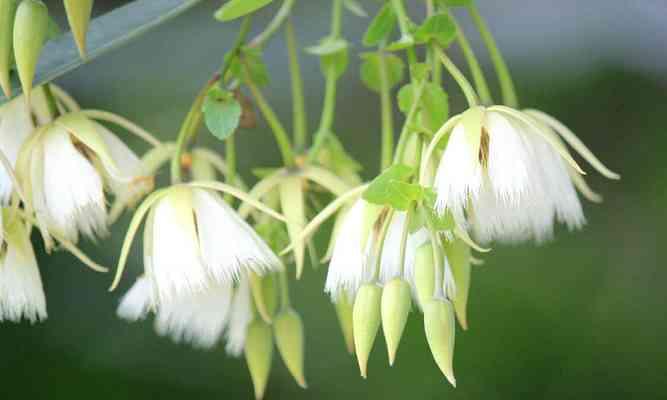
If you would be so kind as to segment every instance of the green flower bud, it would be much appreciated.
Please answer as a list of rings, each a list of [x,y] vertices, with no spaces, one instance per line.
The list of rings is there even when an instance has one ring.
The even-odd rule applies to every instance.
[[[462,240],[456,240],[445,244],[445,251],[450,264],[456,287],[456,295],[453,302],[457,318],[461,326],[464,330],[468,330],[467,313],[467,305],[471,279],[471,258],[470,249]]]
[[[453,370],[453,359],[455,339],[455,326],[453,305],[447,300],[434,299],[426,301],[423,305],[425,333],[431,352],[436,363],[449,382],[455,387],[456,383]]]
[[[10,68],[13,61],[13,53],[12,51],[14,19],[18,4],[17,0],[0,0],[0,85],[6,97],[9,98],[11,95]]]
[[[369,356],[373,346],[376,335],[380,325],[381,301],[382,289],[375,284],[370,283],[362,285],[357,294],[353,310],[353,329],[355,349],[362,378],[367,378],[367,365]]]
[[[353,319],[353,306],[347,295],[344,294],[336,301],[335,306],[338,319],[344,338],[347,350],[350,354],[354,353]]]
[[[283,311],[276,316],[273,324],[277,347],[282,358],[289,371],[301,388],[307,388],[304,375],[304,330],[302,321],[298,313],[291,308]]]
[[[65,8],[67,13],[67,17],[81,58],[86,58],[86,35],[91,15],[94,0],[64,0]]]
[[[271,328],[268,324],[261,320],[255,319],[248,327],[245,348],[245,357],[254,387],[256,400],[262,399],[265,391],[271,366],[273,349],[272,335]]]
[[[276,286],[275,277],[271,274],[263,276],[260,276],[253,272],[254,273],[250,273],[250,286],[256,308],[261,317],[266,323],[271,324],[277,308],[278,302],[278,291]]]
[[[386,284],[382,292],[381,309],[382,325],[388,353],[389,360],[389,364],[393,365],[395,358],[411,307],[411,290],[409,284],[404,280],[400,278],[395,278]]]
[[[426,243],[418,248],[415,255],[415,261],[414,278],[418,301],[423,310],[425,303],[433,298],[435,287],[435,265],[433,255],[433,248],[430,243]]]
[[[38,60],[47,36],[49,23],[47,7],[41,1],[35,0],[23,0],[18,7],[15,17],[13,35],[13,43],[15,59],[19,77],[26,100],[29,101],[29,99]]]

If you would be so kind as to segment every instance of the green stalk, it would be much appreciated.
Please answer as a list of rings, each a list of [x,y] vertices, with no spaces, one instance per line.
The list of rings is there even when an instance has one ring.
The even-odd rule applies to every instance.
[[[342,32],[342,16],[343,0],[334,0],[332,11],[331,30],[331,37],[335,39],[340,37]]]
[[[500,83],[503,99],[503,103],[508,106],[514,108],[518,108],[518,99],[512,78],[506,63],[486,23],[479,13],[474,3],[467,8],[488,50]]]
[[[299,151],[303,151],[306,146],[307,124],[307,120],[305,108],[304,90],[301,69],[298,57],[298,51],[294,29],[292,22],[288,19],[285,30],[289,61],[289,68],[291,79],[291,88],[293,100],[293,131],[295,148]]]
[[[380,67],[381,91],[380,90],[381,108],[382,133],[381,156],[381,169],[383,170],[387,168],[391,165],[394,146],[394,127],[392,111],[392,107],[391,90],[388,76],[387,65],[384,53],[380,52],[380,58],[381,62]]]
[[[479,105],[479,100],[475,91],[470,83],[463,74],[458,68],[441,49],[436,50],[443,64],[452,77],[453,77],[463,92],[468,102],[470,108]]]
[[[403,0],[391,0],[391,3],[398,20],[400,32],[402,37],[406,37],[410,36],[409,27],[409,21]]]
[[[491,93],[485,76],[479,62],[466,37],[464,32],[458,23],[454,18],[454,16],[449,14],[456,25],[457,33],[457,42],[462,51],[471,72],[476,89],[482,103],[486,105],[492,105],[493,101]]]
[[[290,15],[292,8],[296,0],[285,0],[280,8],[271,21],[267,26],[267,28],[251,41],[249,45],[251,47],[262,47],[280,28]]]
[[[417,113],[418,105],[420,101],[424,91],[426,81],[423,81],[419,86],[416,91],[413,102],[410,109],[408,113],[399,137],[399,140],[394,157],[393,163],[397,164],[401,162],[407,145],[407,140],[409,133],[409,127],[411,124]]]

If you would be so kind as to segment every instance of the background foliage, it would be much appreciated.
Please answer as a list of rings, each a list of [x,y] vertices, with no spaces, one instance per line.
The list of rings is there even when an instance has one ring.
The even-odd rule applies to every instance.
[[[432,362],[419,317],[411,317],[395,366],[389,369],[380,335],[371,358],[368,382],[359,378],[355,359],[346,353],[333,310],[322,290],[326,268],[308,269],[293,300],[306,322],[308,391],[300,391],[276,357],[266,398],[362,399],[371,396],[384,399],[427,398],[471,399],[486,398],[656,398],[667,394],[665,381],[667,320],[664,311],[667,270],[658,253],[666,234],[667,166],[662,149],[667,148],[664,118],[667,113],[667,63],[655,56],[648,42],[629,43],[602,38],[588,11],[597,9],[600,25],[617,10],[605,1],[559,2],[561,8],[573,8],[569,25],[551,17],[554,4],[541,0],[511,16],[490,1],[479,1],[512,65],[524,105],[536,105],[566,121],[594,151],[624,178],[619,183],[608,182],[592,173],[590,183],[606,197],[602,206],[586,206],[589,225],[581,232],[558,235],[556,241],[545,246],[497,247],[484,265],[474,270],[469,315],[471,330],[458,333],[455,363],[459,388],[452,389]],[[106,293],[111,278],[85,271],[73,258],[62,252],[48,258],[38,249],[51,319],[37,326],[4,324],[0,327],[0,393],[7,397],[85,399],[152,398],[179,399],[184,397],[251,398],[252,386],[242,360],[229,359],[222,350],[202,352],[156,337],[149,323],[127,324],[114,317],[119,296],[133,281],[126,277],[119,293]],[[162,138],[173,138],[195,93],[220,62],[223,53],[232,43],[237,25],[223,25],[210,18],[217,2],[207,2],[128,46],[92,62],[58,81],[85,106],[113,110],[142,124]],[[359,83],[358,62],[355,58],[342,83],[335,127],[351,153],[366,165],[365,178],[377,174],[380,123],[378,98]],[[237,140],[240,167],[249,179],[248,166],[278,166],[280,156],[262,124],[257,129],[241,131]],[[266,57],[272,79],[266,92],[282,118],[290,122],[289,88],[284,44],[280,37],[270,43]],[[302,46],[311,45],[327,30],[326,0],[301,1],[296,10],[297,33]],[[303,54],[308,107],[315,118],[322,100],[322,80],[316,58]],[[128,218],[123,219],[101,246],[84,245],[84,249],[108,266],[115,264]],[[347,38],[361,38],[365,24],[352,16],[345,21]],[[653,19],[667,19],[667,8],[659,2],[645,1]],[[137,244],[128,265],[133,275],[139,271],[141,259]],[[452,108],[459,111],[464,101],[451,83]],[[113,7],[116,2],[97,2],[97,13]],[[643,33],[651,26],[648,20],[632,22]],[[632,66],[639,53],[649,68]],[[202,134],[203,141],[222,149],[214,138]],[[270,16],[271,7],[261,13],[257,27]],[[509,29],[542,29],[520,35]],[[60,5],[50,1],[51,10],[63,13]],[[550,34],[562,31],[563,42]],[[541,39],[542,51],[532,51]],[[652,33],[664,39],[665,33],[657,30]],[[523,2],[509,1],[508,9]]]

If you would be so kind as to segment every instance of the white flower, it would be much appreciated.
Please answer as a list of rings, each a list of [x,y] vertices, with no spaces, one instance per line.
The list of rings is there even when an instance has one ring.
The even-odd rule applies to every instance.
[[[22,222],[16,220],[8,222],[3,234],[2,253],[0,257],[0,321],[8,320],[18,323],[23,317],[33,323],[47,318],[46,301],[41,279],[28,231]]]
[[[501,106],[495,106],[487,109],[479,107],[468,110],[454,126],[435,178],[435,185],[438,195],[436,205],[440,213],[451,212],[458,224],[471,230],[478,241],[485,243],[495,240],[510,242],[529,240],[543,241],[552,237],[555,221],[563,223],[571,229],[579,228],[586,222],[571,176],[580,171],[559,138],[548,127],[527,114]]]
[[[135,195],[137,190],[145,190],[144,183],[136,176],[138,159],[127,147],[110,132],[99,124],[78,113],[70,113],[37,130],[25,145],[22,154],[23,158],[17,164],[17,172],[24,182],[30,187],[31,201],[43,232],[54,229],[73,242],[78,242],[79,232],[92,239],[105,234],[107,227],[107,212],[104,193],[105,186],[109,186],[119,197],[129,198]]]
[[[120,318],[133,322],[146,317],[150,311],[155,311],[154,328],[159,335],[168,337],[178,343],[184,342],[203,349],[213,348],[220,340],[226,331],[228,353],[237,356],[243,350],[248,323],[252,320],[251,298],[247,278],[240,281],[238,286],[235,290],[230,283],[213,285],[200,292],[171,299],[169,303],[162,303],[158,305],[153,301],[154,297],[151,282],[147,277],[141,276],[122,299],[118,308],[117,313]]]
[[[282,268],[281,262],[265,243],[246,222],[215,193],[186,185],[170,188],[166,194],[154,204],[147,219],[144,254],[146,274],[151,277],[156,290],[157,300],[169,302],[171,298],[204,290],[213,281],[219,283],[229,283],[239,279],[241,275],[251,271],[262,275]]]

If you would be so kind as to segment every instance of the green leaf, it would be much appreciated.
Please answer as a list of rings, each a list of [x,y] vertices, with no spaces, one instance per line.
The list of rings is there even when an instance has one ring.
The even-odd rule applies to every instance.
[[[389,86],[391,88],[400,83],[404,77],[404,64],[401,58],[393,54],[367,53],[362,54],[363,62],[361,66],[361,78],[364,84],[371,90],[378,92],[381,90],[382,83],[381,79],[382,73],[382,59],[384,58]]]
[[[229,21],[246,15],[256,11],[264,7],[274,0],[230,0],[214,13],[215,18],[223,22]]]
[[[368,17],[367,13],[358,1],[354,0],[344,0],[343,4],[348,11],[349,11],[353,14],[359,17]]]
[[[309,53],[315,55],[323,56],[328,55],[332,55],[348,48],[348,43],[344,39],[338,38],[330,38],[328,37],[321,40],[317,45],[309,47],[304,50]]]
[[[349,62],[348,55],[348,51],[346,47],[344,49],[336,53],[321,56],[321,67],[322,73],[326,76],[328,71],[332,66],[335,70],[336,79],[340,78],[346,70],[348,66]]]
[[[431,82],[427,82],[424,88],[419,107],[420,107],[422,122],[429,130],[436,131],[446,122],[449,113],[448,108],[448,96],[440,86]],[[415,88],[412,83],[402,86],[398,94],[398,104],[401,112],[408,113],[412,105]]]
[[[390,3],[386,3],[380,10],[371,22],[363,38],[363,44],[368,47],[377,45],[384,40],[388,40],[388,38],[395,28],[397,23],[397,19],[391,6]]]
[[[222,89],[219,85],[214,85],[208,92],[202,108],[206,125],[213,135],[219,139],[224,140],[233,134],[238,127],[242,111],[241,105],[234,96],[233,93]]]
[[[439,231],[444,231],[453,229],[455,227],[455,223],[453,217],[449,211],[441,215],[435,210],[435,206],[437,195],[433,189],[428,188],[423,190],[423,196],[422,205],[425,211],[425,216],[429,221],[433,228]]]
[[[412,203],[421,199],[423,195],[423,189],[420,185],[409,183],[409,179],[414,175],[415,169],[406,165],[399,164],[388,168],[371,182],[362,197],[369,203],[380,205],[388,205],[397,210],[403,211],[408,209]]]
[[[258,48],[244,47],[237,53],[229,52],[225,54],[225,63],[229,63],[228,74],[236,79],[243,80],[247,79],[246,72],[253,83],[260,87],[267,85],[270,79],[267,67],[263,60],[262,50]],[[229,57],[232,59],[228,61]]]
[[[445,49],[456,38],[457,32],[457,28],[451,17],[447,14],[439,14],[430,17],[418,28],[414,34],[415,41],[420,44],[426,43],[432,40]]]

